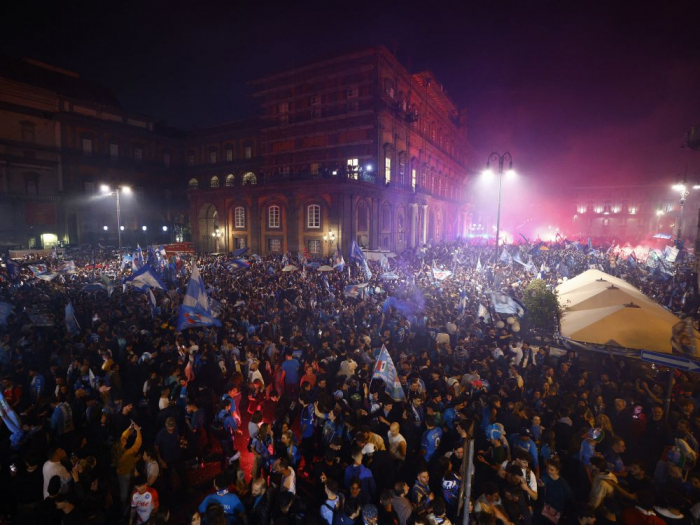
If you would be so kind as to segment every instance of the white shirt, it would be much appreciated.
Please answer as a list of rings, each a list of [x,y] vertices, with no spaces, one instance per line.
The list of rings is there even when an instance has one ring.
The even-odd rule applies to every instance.
[[[59,462],[53,462],[49,460],[45,462],[42,469],[43,477],[43,496],[45,500],[48,496],[48,486],[50,481],[53,476],[60,476],[62,484],[60,491],[61,494],[68,492],[68,485],[72,479],[71,475],[65,467]]]
[[[400,433],[395,437],[391,435],[391,431],[387,433],[389,448],[390,456],[396,459],[405,460],[405,451],[402,456],[399,451],[399,445],[406,442],[404,437]]]
[[[282,482],[282,487],[289,492],[296,494],[296,476],[295,472],[293,468],[289,467],[290,473],[287,477],[283,475]]]

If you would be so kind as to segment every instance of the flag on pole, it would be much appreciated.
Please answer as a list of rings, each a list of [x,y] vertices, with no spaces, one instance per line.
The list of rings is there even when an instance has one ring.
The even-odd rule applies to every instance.
[[[7,270],[10,280],[16,281],[19,280],[21,272],[21,265],[15,261],[8,258],[6,258],[6,266]]]
[[[367,260],[366,259],[361,262],[363,271],[364,271],[366,279],[369,281],[372,277],[373,275],[369,267]]]
[[[234,259],[226,262],[225,265],[228,270],[233,271],[250,268],[250,263],[242,259]]]
[[[75,316],[75,311],[71,301],[65,306],[65,317],[66,329],[69,334],[74,336],[79,335],[81,331]]]
[[[210,314],[208,298],[203,280],[195,263],[193,263],[193,268],[182,305],[190,307],[195,307],[200,309],[205,313]]]
[[[351,243],[350,254],[350,258],[361,262],[366,261],[366,257],[361,248],[357,244],[353,239]]]
[[[345,262],[339,246],[336,247],[336,252],[334,260],[333,268],[339,271],[343,271],[343,270],[345,266]]]
[[[167,288],[155,271],[149,265],[145,265],[140,269],[135,272],[132,276],[126,279],[127,282],[131,282],[136,289],[141,289],[145,286],[156,288],[167,291]]]
[[[72,274],[76,273],[75,264],[73,260],[68,261],[64,261],[58,266],[57,273],[63,275],[68,274]]]
[[[188,306],[183,303],[179,309],[177,331],[181,332],[185,329],[198,327],[221,326],[221,322],[215,318],[208,312],[197,306]]]
[[[505,263],[509,266],[511,266],[513,258],[512,257],[505,247],[504,247],[502,252],[500,256],[500,260]]]
[[[495,312],[506,314],[514,314],[520,317],[524,316],[524,308],[514,299],[502,292],[491,292],[490,294]]]
[[[405,393],[402,387],[393,362],[385,346],[383,345],[376,363],[372,379],[379,379],[383,380],[386,386],[386,392],[390,397],[396,401],[401,401],[405,399]]]
[[[151,310],[152,317],[155,318],[156,316],[156,310],[157,306],[155,297],[151,289],[149,287],[148,292],[148,294],[149,302]]]
[[[442,281],[448,278],[454,273],[450,270],[443,269],[439,269],[434,266],[432,268],[432,272],[434,279],[439,280],[437,281]]]

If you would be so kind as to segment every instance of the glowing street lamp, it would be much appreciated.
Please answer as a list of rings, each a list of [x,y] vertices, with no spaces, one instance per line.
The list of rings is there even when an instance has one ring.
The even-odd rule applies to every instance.
[[[120,196],[123,194],[127,195],[131,194],[131,188],[128,186],[119,186],[113,189],[108,185],[102,184],[99,189],[103,194],[115,196],[116,200],[117,223],[118,241],[118,246],[121,251],[122,246],[121,233],[125,229],[121,224]],[[107,226],[105,226],[103,230],[107,231]]]
[[[680,213],[678,223],[676,245],[680,250],[682,247],[682,231],[685,201],[690,194],[690,189],[700,189],[700,184],[689,185],[687,179],[687,170],[682,181],[673,185],[672,189],[679,193],[680,201]]]
[[[501,213],[502,189],[502,182],[505,162],[508,162],[508,167],[506,174],[508,178],[512,178],[516,175],[513,169],[513,163],[511,154],[507,151],[502,155],[494,151],[488,158],[486,168],[482,174],[487,177],[492,177],[494,174],[491,168],[491,161],[498,161],[498,195],[497,216],[496,235],[494,259],[494,264],[498,262],[499,252],[500,219]]]

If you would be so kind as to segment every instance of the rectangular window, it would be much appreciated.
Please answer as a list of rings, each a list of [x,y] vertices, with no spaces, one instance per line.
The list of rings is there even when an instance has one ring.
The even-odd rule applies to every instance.
[[[234,240],[234,245],[236,249],[241,249],[246,248],[246,238],[244,237],[235,237]]]
[[[95,193],[95,186],[94,182],[85,182],[84,185],[84,189],[86,194],[90,194]]]
[[[83,138],[82,141],[82,153],[87,156],[92,155],[93,150],[92,147],[92,139],[88,138]]]
[[[281,114],[290,112],[289,111],[289,106],[288,102],[283,102],[278,105],[278,112]]]
[[[282,175],[287,176],[290,174],[290,168],[289,166],[285,166],[280,169]]]
[[[189,153],[188,156],[188,165],[190,166],[194,166],[195,164],[195,156],[193,153]]]
[[[252,147],[250,146],[246,146],[244,151],[244,155],[245,159],[251,159],[252,157]]]
[[[35,142],[35,125],[29,122],[21,123],[21,127],[22,141],[25,142],[31,142],[31,143]]]
[[[209,154],[211,164],[215,164],[217,161],[217,152],[215,151],[210,151],[210,156]]]
[[[268,228],[280,228],[280,210],[279,206],[271,206],[268,211]]]
[[[114,143],[110,143],[110,158],[114,160],[119,158],[119,145]]]
[[[348,99],[353,98],[357,98],[359,94],[359,91],[357,87],[352,87],[348,89],[347,90],[346,95]]]
[[[226,162],[232,162],[233,160],[233,149],[231,148],[227,148],[226,151]]]
[[[268,250],[271,252],[276,252],[278,253],[282,251],[282,246],[281,239],[277,238],[272,238],[268,239]]]
[[[164,166],[169,167],[171,162],[171,158],[170,153],[165,152],[163,155],[163,160]]]
[[[385,158],[385,183],[388,184],[391,182],[391,157],[387,156]]]
[[[311,163],[310,166],[310,172],[313,174],[318,174],[320,169],[320,163]]]
[[[357,179],[358,175],[359,167],[359,159],[355,158],[351,158],[347,160],[347,173],[350,178]]]
[[[317,105],[321,104],[321,97],[318,95],[316,95],[311,97],[311,105]]]
[[[242,207],[238,207],[235,209],[234,220],[234,227],[237,228],[241,228],[241,229],[245,228],[245,209]]]
[[[320,205],[309,205],[307,209],[307,228],[312,228],[317,229],[321,227]]]
[[[142,162],[143,158],[143,149],[140,147],[135,147],[134,150],[134,158],[136,162]]]
[[[313,255],[320,255],[321,253],[321,241],[319,240],[309,240],[308,243],[308,249],[310,254]]]

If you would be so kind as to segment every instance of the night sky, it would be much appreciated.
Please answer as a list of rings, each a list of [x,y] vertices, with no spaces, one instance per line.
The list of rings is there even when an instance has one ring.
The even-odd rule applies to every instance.
[[[13,11],[2,18],[0,52],[14,58],[28,56],[69,69],[115,90],[124,107],[182,127],[201,126],[238,119],[256,113],[245,82],[271,73],[359,47],[381,44],[396,52],[401,61],[415,71],[430,67],[460,107],[467,106],[470,117],[470,137],[481,163],[491,150],[511,150],[519,173],[543,188],[551,182],[587,183],[671,180],[686,169],[700,173],[700,153],[680,149],[685,132],[700,121],[700,14],[698,2],[536,2],[532,1],[390,2],[331,1],[323,2],[171,2],[142,0],[138,2],[14,2]]]

